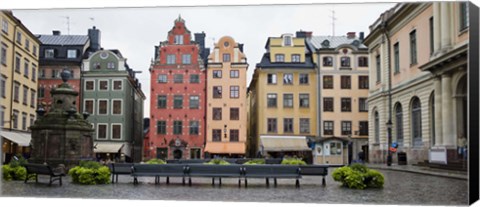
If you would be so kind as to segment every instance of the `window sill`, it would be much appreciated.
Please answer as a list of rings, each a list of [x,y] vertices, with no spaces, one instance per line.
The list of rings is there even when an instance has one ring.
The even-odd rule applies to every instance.
[[[460,30],[458,36],[461,36],[469,31],[469,26],[467,26],[465,27],[461,29]]]
[[[344,66],[339,68],[341,70],[353,70],[351,69],[353,68]]]

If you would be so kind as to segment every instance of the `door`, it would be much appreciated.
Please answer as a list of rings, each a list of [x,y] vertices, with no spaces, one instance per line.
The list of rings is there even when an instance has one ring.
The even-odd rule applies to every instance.
[[[167,158],[168,153],[168,149],[166,148],[157,148],[157,158],[159,159],[166,160]]]
[[[182,159],[182,154],[183,154],[182,150],[178,149],[176,149],[176,151],[175,149],[173,153],[174,159]]]

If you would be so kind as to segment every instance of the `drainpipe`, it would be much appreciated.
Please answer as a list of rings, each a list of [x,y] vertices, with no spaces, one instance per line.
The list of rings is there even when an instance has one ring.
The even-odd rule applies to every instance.
[[[11,98],[14,98],[14,86],[15,78],[14,80],[15,74],[15,56],[16,58],[15,52],[16,44],[16,40],[17,34],[16,36],[17,28],[19,26],[15,25],[14,28],[12,46],[13,44],[12,51],[12,64],[11,81]],[[13,99],[11,99],[10,102],[10,122],[9,131],[12,131],[13,119]],[[3,123],[2,124],[3,126]]]
[[[391,88],[392,90],[391,81],[391,70],[390,57],[391,52],[390,39],[387,28],[387,22],[385,19],[382,24],[382,27],[383,33],[387,41],[387,67],[388,77],[387,75],[388,81],[388,120],[386,124],[387,128],[387,166],[391,166],[392,162],[392,154],[390,150],[389,149],[391,145],[392,141],[392,120],[392,101]]]
[[[317,80],[317,93],[318,91],[317,98],[317,135],[320,141],[321,135],[321,128],[322,124],[321,115],[322,104],[321,99],[322,94],[321,91],[321,85],[320,80],[321,82],[320,74],[320,54],[319,50],[316,51],[317,57],[317,68],[316,66],[317,72],[316,76]],[[322,143],[322,147],[323,161],[324,163],[322,164],[325,164],[325,156],[323,148],[324,148],[324,143]],[[317,153],[315,152],[314,152],[315,154]]]

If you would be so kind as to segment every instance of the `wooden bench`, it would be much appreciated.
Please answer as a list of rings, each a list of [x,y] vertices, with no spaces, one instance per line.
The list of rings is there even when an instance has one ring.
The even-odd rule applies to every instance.
[[[28,179],[29,179],[30,175],[34,174],[36,183],[38,183],[38,175],[46,175],[50,176],[49,187],[52,183],[57,180],[58,180],[61,187],[62,183],[62,177],[66,175],[63,168],[63,172],[60,172],[61,169],[54,169],[48,165],[41,164],[27,163],[23,165],[26,169],[27,172],[26,177],[24,182],[27,183]]]
[[[112,180],[112,184],[115,182],[114,177],[116,177],[116,182],[118,182],[118,175],[129,175],[132,173],[132,169],[133,163],[111,163],[109,166],[109,167],[111,171]]]
[[[218,178],[220,187],[222,183],[221,180],[223,178],[238,178],[238,183],[240,188],[241,182],[241,177],[243,177],[242,165],[223,165],[203,164],[192,164],[186,166],[186,173],[189,178],[189,184],[191,187],[191,177],[212,177],[212,185],[216,184],[215,183],[215,178]]]
[[[296,179],[296,187],[298,188],[300,185],[299,180],[301,177],[301,170],[299,166],[289,165],[270,165],[244,165],[243,170],[245,181],[245,187],[247,187],[247,178],[266,178],[266,185],[269,186],[269,179],[273,177],[275,188],[277,185],[277,179],[283,178],[292,179]]]
[[[160,177],[162,176],[167,178],[167,185],[169,182],[169,177],[182,177],[183,183],[184,185],[185,183],[185,166],[181,164],[133,164],[132,169],[131,167],[132,172],[131,174],[134,178],[134,184],[138,184],[138,177],[155,177],[155,184],[159,184],[160,182]]]
[[[322,185],[325,186],[326,184],[325,178],[328,174],[328,165],[303,165],[301,166],[300,167],[301,171],[301,175],[314,176],[323,176],[322,181]]]

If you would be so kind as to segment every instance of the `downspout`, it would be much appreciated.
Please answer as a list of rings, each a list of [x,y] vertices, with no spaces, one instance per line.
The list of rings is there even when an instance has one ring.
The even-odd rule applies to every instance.
[[[18,26],[16,24],[14,27],[13,37],[14,36],[12,43],[13,43],[12,52],[12,64],[11,81],[11,98],[14,98],[14,86],[15,78],[14,80],[15,74],[15,60],[16,54],[15,56],[16,40],[16,36],[17,38],[16,32]],[[10,102],[10,118],[9,131],[12,131],[13,119],[13,99],[11,99]],[[3,123],[2,124],[3,126]]]
[[[320,73],[320,54],[319,50],[316,51],[317,57],[317,76],[316,74],[317,82],[317,93],[318,91],[317,98],[317,135],[319,139],[317,140],[320,140],[321,136],[321,124],[322,126],[321,114],[322,104],[321,99],[322,93],[321,89],[321,85],[320,80],[321,82]],[[323,148],[324,143],[322,143],[322,150],[323,160],[323,164],[325,164],[325,156]],[[316,152],[313,153],[316,154]]]
[[[385,19],[382,24],[382,27],[383,33],[387,41],[387,64],[386,62],[388,77],[387,75],[388,83],[388,123],[391,123],[392,117],[392,102],[391,87],[392,89],[391,82],[391,62],[390,64],[391,48],[390,39],[387,28],[387,22]],[[391,128],[387,130],[387,149],[386,147],[387,153],[387,166],[390,161],[390,165],[391,163],[391,153],[389,149],[390,146],[392,141],[392,133]]]

